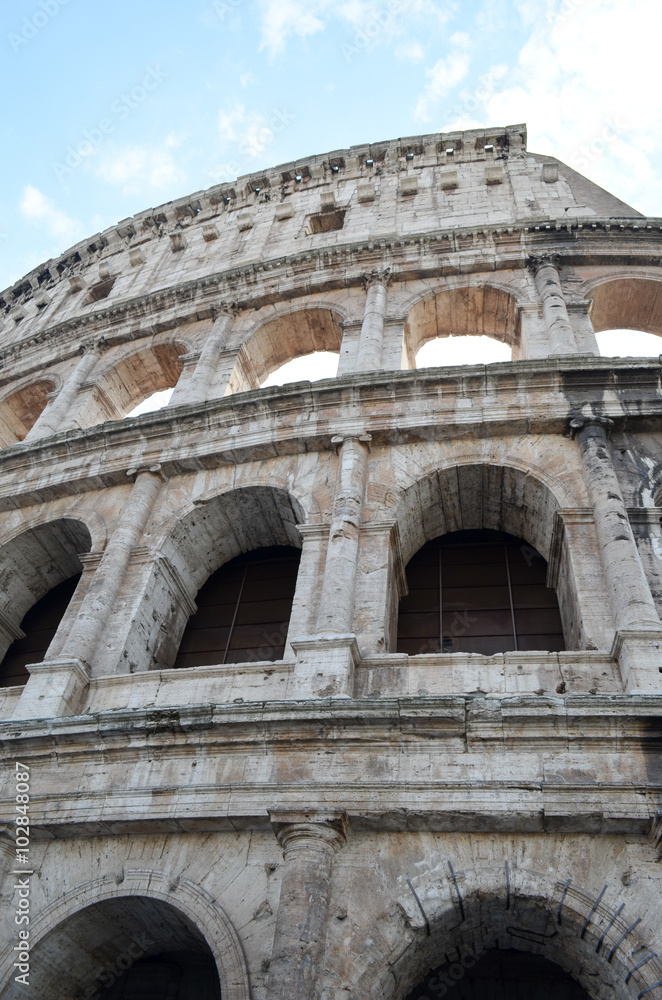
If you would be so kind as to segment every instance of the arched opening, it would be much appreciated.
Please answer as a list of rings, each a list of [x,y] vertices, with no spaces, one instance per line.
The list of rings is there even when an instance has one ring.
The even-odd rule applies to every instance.
[[[300,550],[290,546],[277,546],[245,553],[231,560],[210,576],[197,595],[196,602],[198,610],[189,620],[182,639],[174,667],[189,667],[234,662],[273,661],[283,659],[300,558]]]
[[[513,559],[519,559],[517,572],[528,570],[527,560],[531,560],[531,572],[537,574],[535,587],[549,584],[554,589],[562,624],[563,642],[566,649],[584,648],[591,641],[595,623],[579,606],[575,564],[566,533],[560,530],[555,516],[561,505],[553,492],[530,470],[486,463],[452,466],[436,471],[413,483],[402,495],[396,511],[400,543],[397,564],[391,574],[390,606],[392,610],[389,646],[393,652],[396,647],[398,608],[407,593],[405,566],[429,543],[445,546],[444,537],[456,532],[502,532],[517,539]],[[429,639],[452,638],[456,644],[469,633],[458,634],[464,626],[455,619],[455,634],[438,629]],[[411,601],[420,600],[419,613],[425,610],[424,601],[434,600],[432,592],[411,597]],[[557,634],[548,624],[539,632],[531,631],[531,636]],[[420,557],[439,560],[434,545]],[[523,634],[520,649],[532,649],[528,638]],[[450,621],[453,625],[455,610],[466,611],[466,603],[463,608],[451,608]],[[537,611],[552,614],[553,609],[542,604]],[[560,640],[550,643],[553,649],[559,649]],[[540,591],[536,591],[539,601],[547,600]],[[425,637],[413,635],[411,639],[422,642]],[[533,618],[537,617],[536,608],[530,608]],[[435,652],[433,644],[427,647],[427,652]]]
[[[481,353],[495,341],[503,345],[502,356],[493,360],[510,360],[516,358],[518,342],[517,305],[515,297],[502,289],[486,285],[443,290],[419,301],[410,310],[404,327],[404,346],[408,367],[418,367],[419,352],[429,342],[454,338],[448,344],[428,349],[433,352],[441,350],[452,358],[454,351],[464,352],[468,344],[463,338],[487,338],[478,342],[483,346],[468,350],[462,355],[471,359],[466,361],[444,361],[439,364],[478,363],[489,363]],[[421,360],[427,361],[424,353]],[[509,348],[511,353],[506,357]]]
[[[426,977],[408,996],[405,1000],[427,1000],[444,997],[448,1000],[478,1000],[482,998],[493,1000],[588,1000],[589,996],[577,981],[558,965],[541,956],[511,948],[504,949],[492,948],[478,956],[471,953],[453,955],[429,973]]]
[[[227,594],[223,595],[223,572],[213,581],[213,575],[241,555],[264,552],[273,548],[296,550],[287,557],[291,564],[282,580],[282,600],[289,602],[292,589],[293,561],[297,559],[302,543],[297,527],[304,519],[302,508],[286,491],[275,487],[257,486],[233,490],[197,503],[193,510],[173,520],[172,529],[158,542],[160,557],[150,570],[143,587],[143,596],[135,608],[135,618],[124,639],[124,658],[132,669],[168,669],[173,667],[220,663],[227,639],[227,604],[237,616],[234,626],[240,625],[228,653],[240,650],[241,629],[251,624],[250,615],[257,615],[261,602],[268,597],[265,580],[261,597],[255,568],[246,573],[250,586],[246,596],[254,595],[253,608],[250,601],[237,602],[236,577],[229,580]],[[243,647],[266,651],[265,659],[275,658],[289,613],[275,600],[261,606],[267,617],[257,622],[257,644]],[[238,573],[241,582],[244,568],[228,567],[228,575]],[[179,648],[190,620],[191,624],[186,646]],[[282,563],[273,574],[285,573]],[[189,641],[197,643],[197,648],[188,648]],[[145,651],[149,651],[149,662],[145,663]],[[205,638],[204,631],[208,628],[212,630]],[[211,647],[204,651],[205,641]]]
[[[153,393],[132,409],[126,416],[128,418],[136,417],[149,412],[154,412],[167,406],[171,398],[174,391],[174,387],[169,389],[158,391]]]
[[[192,1000],[220,1000],[221,995],[218,972],[212,951],[200,931],[183,912],[162,900],[141,896],[122,896],[95,903],[70,916],[33,946],[30,959],[30,992],[44,1000],[58,1000],[62,997],[102,997],[106,1000]],[[25,992],[25,985],[12,981],[2,993],[2,1000],[15,1000]]]
[[[0,687],[6,687],[25,684],[30,677],[26,668],[27,664],[42,662],[66,612],[80,579],[80,573],[53,588],[27,612],[20,624],[20,629],[25,635],[15,640],[8,649],[0,665]]]
[[[59,519],[35,527],[21,534],[4,545],[0,551],[0,657],[0,687],[24,683],[28,679],[24,664],[43,661],[48,650],[52,656],[60,643],[65,620],[75,609],[82,596],[78,585],[83,568],[80,555],[91,550],[91,535],[84,523],[71,519]]]
[[[597,332],[596,337],[601,357],[658,357],[662,352],[662,339],[657,334],[634,330],[623,329],[611,330]]]
[[[659,960],[635,929],[640,922],[615,896],[595,905],[597,890],[576,884],[576,872],[560,873],[550,866],[548,874],[518,864],[504,840],[505,856],[474,867],[457,855],[433,867],[401,882],[403,893],[397,900],[411,922],[411,934],[399,935],[389,954],[372,943],[363,951],[354,975],[358,995],[393,1000],[439,1000],[446,998],[541,1000],[548,997],[575,1000],[611,996],[618,1000],[634,1000],[660,981]],[[558,859],[550,850],[548,864],[554,866]]]
[[[416,368],[487,364],[512,361],[512,351],[511,347],[490,337],[477,335],[475,336],[457,336],[437,337],[426,342],[416,354]]]
[[[275,317],[259,329],[243,344],[238,356],[236,365],[228,384],[227,394],[260,387],[270,375],[292,360],[320,352],[337,354],[340,350],[342,335],[339,316],[330,308],[311,308]]]
[[[335,377],[337,372],[339,357],[337,353],[326,351],[318,351],[293,359],[271,373],[263,383],[262,387],[276,386],[304,380],[311,382]]]
[[[486,529],[471,529],[446,534],[427,543],[413,556],[406,568],[408,594],[401,599],[398,620],[398,651],[410,654],[463,652],[490,655],[503,652],[536,650],[557,651],[565,648],[559,608],[555,592],[546,586],[547,564],[537,551],[522,539],[501,531]]]
[[[48,402],[48,395],[55,390],[55,385],[52,381],[43,379],[29,385],[15,392],[0,403],[0,447],[7,447],[19,441],[23,440],[38,418]]]
[[[183,368],[180,355],[187,353],[187,348],[180,344],[167,343],[153,346],[124,358],[98,378],[89,396],[83,403],[75,419],[79,426],[87,427],[113,419],[121,419],[128,415],[141,404],[158,393],[173,389],[177,383]]]
[[[628,330],[633,331],[643,331],[653,334],[662,335],[662,281],[637,277],[608,279],[593,289],[589,296],[592,301],[591,318],[595,332]]]

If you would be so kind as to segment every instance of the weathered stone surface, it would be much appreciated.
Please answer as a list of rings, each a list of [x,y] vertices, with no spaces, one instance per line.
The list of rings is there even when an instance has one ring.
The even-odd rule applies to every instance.
[[[556,160],[528,152],[524,125],[370,144],[289,164],[142,213],[77,245],[0,295],[0,651],[4,656],[34,603],[75,573],[82,577],[42,663],[30,665],[27,685],[0,688],[0,741],[3,757],[1,998],[27,995],[13,977],[16,938],[15,761],[29,766],[31,992],[42,997],[87,996],[146,956],[182,951],[215,963],[224,1000],[402,1000],[421,983],[436,998],[427,974],[452,957],[513,948],[542,955],[569,971],[591,998],[655,996],[660,980],[660,741],[662,710],[662,387],[658,360],[599,358],[594,332],[620,326],[662,333],[662,220],[646,219]],[[425,543],[448,532],[480,528],[508,531],[547,561],[547,584],[557,592],[566,650],[477,653],[397,653],[398,604],[407,591],[406,564]],[[273,545],[302,549],[283,660],[173,668],[199,589],[218,568],[240,554]],[[431,338],[486,334],[512,347],[511,363],[416,370],[416,353]],[[316,351],[339,353],[337,378],[262,389],[265,377],[290,359]],[[175,387],[169,406],[130,420],[124,415],[153,392]]]

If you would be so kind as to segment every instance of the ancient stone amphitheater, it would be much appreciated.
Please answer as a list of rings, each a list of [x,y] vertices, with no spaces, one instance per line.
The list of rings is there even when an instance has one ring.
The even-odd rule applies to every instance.
[[[3,755],[1,998],[116,1000],[421,1000],[425,998],[662,998],[662,907],[659,816],[662,695],[662,392],[658,359],[600,357],[594,331],[626,328],[662,334],[662,219],[647,219],[554,158],[527,152],[525,126],[393,140],[315,156],[141,212],[36,269],[0,297],[0,725]],[[447,335],[487,335],[512,348],[511,362],[416,370],[418,348]],[[291,359],[318,351],[339,353],[337,377],[261,389],[266,376]],[[167,407],[126,419],[138,402],[174,385]]]

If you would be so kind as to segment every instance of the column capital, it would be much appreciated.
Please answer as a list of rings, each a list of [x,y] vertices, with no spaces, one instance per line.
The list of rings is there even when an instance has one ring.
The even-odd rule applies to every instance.
[[[535,276],[540,269],[546,265],[550,265],[558,270],[561,258],[559,254],[553,253],[543,253],[538,255],[531,254],[527,255],[526,260],[527,267]]]
[[[225,301],[212,304],[210,308],[212,318],[214,321],[218,318],[224,315],[235,317],[240,313],[240,306],[235,301],[229,302],[223,302]]]
[[[372,271],[362,273],[361,280],[366,291],[371,285],[378,284],[388,287],[392,279],[392,270],[390,266],[373,269]]]
[[[81,356],[93,354],[97,354],[101,355],[110,346],[108,340],[104,335],[89,342],[81,342],[78,347],[77,352]]]
[[[579,432],[584,429],[592,426],[601,427],[607,435],[614,426],[614,420],[608,416],[590,414],[584,415],[581,414],[570,418],[568,425],[568,435],[574,439]]]
[[[126,470],[127,477],[135,480],[144,473],[149,473],[158,477],[163,483],[167,482],[167,478],[160,463],[153,465],[143,465],[133,466]]]
[[[335,853],[345,845],[350,830],[346,810],[310,809],[281,809],[275,808],[269,810],[269,815],[276,838],[284,851],[294,846],[323,844],[332,848]]]
[[[339,450],[346,442],[355,441],[368,447],[369,453],[371,450],[372,435],[367,432],[354,433],[333,435],[330,440],[331,448],[338,454]]]

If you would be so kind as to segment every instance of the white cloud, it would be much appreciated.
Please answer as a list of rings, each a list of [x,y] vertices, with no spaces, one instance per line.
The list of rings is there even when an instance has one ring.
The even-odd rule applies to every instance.
[[[425,89],[418,99],[415,111],[415,118],[426,121],[430,120],[432,110],[439,100],[448,94],[466,78],[471,61],[470,50],[470,39],[466,33],[456,32],[451,37],[449,41],[454,48],[447,57],[438,60],[432,69],[426,71],[426,75],[429,79]]]
[[[355,44],[358,36],[363,49],[370,49],[383,42],[406,36],[412,28],[422,24],[428,34],[433,27],[443,26],[457,6],[455,0],[345,0],[339,3],[334,0],[262,0],[261,49],[266,49],[272,58],[282,53],[291,37],[305,38],[324,31],[328,22],[334,19],[343,24],[348,33],[345,44]]]
[[[263,4],[263,14],[261,30],[262,38],[260,49],[266,49],[272,57],[283,51],[290,36],[294,35],[304,38],[324,30],[325,24],[317,15],[316,11],[321,12],[332,6],[332,0],[266,0]]]
[[[662,103],[659,99],[659,74],[655,61],[641,57],[641,39],[659,37],[662,32],[662,6],[655,0],[631,0],[627,5],[618,0],[539,0],[517,3],[530,34],[506,80],[466,112],[464,122],[471,117],[473,125],[501,125],[526,121],[529,131],[529,148],[537,152],[553,154],[641,210],[650,214],[662,214],[658,163],[662,154]]]
[[[412,64],[422,62],[425,56],[425,52],[423,46],[417,42],[409,42],[396,47],[395,54],[397,58]]]
[[[166,140],[163,146],[152,148],[145,146],[136,146],[120,148],[107,147],[101,155],[101,160],[96,170],[96,176],[111,184],[122,185],[124,193],[140,193],[147,189],[164,189],[176,183],[184,183],[186,175],[178,165],[169,149],[179,144],[177,138],[171,134]]]
[[[245,122],[246,116],[245,111],[245,107],[242,103],[229,111],[222,110],[219,114],[218,125],[219,135],[222,140],[229,141],[235,141],[238,137],[238,132],[237,127]]]
[[[19,206],[20,211],[24,218],[33,223],[38,223],[44,226],[50,236],[73,241],[84,235],[81,224],[56,207],[55,203],[34,186],[28,184],[24,189]]]

